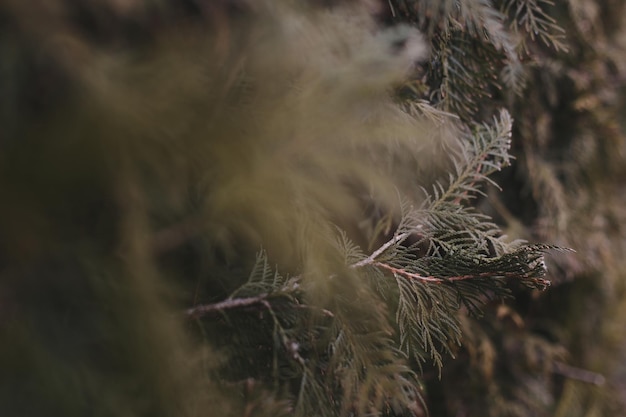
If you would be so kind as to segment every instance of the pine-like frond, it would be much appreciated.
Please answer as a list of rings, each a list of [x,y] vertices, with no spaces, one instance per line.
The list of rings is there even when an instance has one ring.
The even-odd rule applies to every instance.
[[[505,15],[498,11],[490,0],[472,0],[459,2],[459,23],[465,26],[465,31],[475,39],[481,39],[504,56],[504,65],[500,73],[494,72],[494,68],[488,66],[482,71],[498,76],[506,87],[517,93],[521,93],[524,83],[524,72],[516,48],[516,43],[512,35],[505,27]],[[491,56],[484,56],[485,63],[493,64],[493,52],[488,52]],[[473,72],[472,77],[477,78],[477,74]],[[470,56],[479,55],[474,53]],[[492,49],[487,46],[487,50]]]
[[[398,288],[398,306],[395,318],[400,332],[400,346],[406,353],[412,355],[420,364],[430,357],[440,369],[443,365],[442,350],[451,353],[449,345],[460,343],[461,331],[455,318],[458,307],[457,300],[451,288],[443,286],[432,286],[409,277],[398,271],[394,275]]]
[[[512,119],[504,109],[491,125],[477,125],[452,158],[455,171],[450,175],[446,187],[440,182],[436,182],[417,209],[407,199],[400,202],[401,218],[394,236],[371,254],[350,265],[354,268],[379,271],[393,276],[397,289],[397,305],[395,319],[399,330],[401,348],[421,362],[430,357],[438,367],[442,366],[442,352],[451,352],[450,345],[460,344],[461,332],[456,311],[462,306],[471,314],[481,315],[481,308],[487,301],[508,296],[509,292],[507,285],[511,279],[531,288],[544,289],[550,284],[545,278],[546,270],[543,258],[544,251],[559,248],[543,245],[532,245],[513,248],[502,240],[499,229],[489,218],[464,204],[476,194],[481,192],[479,186],[491,180],[487,177],[510,163],[509,149]]]
[[[396,19],[413,23],[428,35],[432,45],[430,61],[425,65],[428,75],[424,81],[428,86],[428,94],[417,94],[444,111],[456,114],[466,121],[479,120],[486,100],[503,87],[515,93],[521,93],[525,84],[525,71],[519,56],[517,35],[507,25],[507,17],[488,0],[465,0],[456,2],[414,1],[389,1],[392,11],[399,11],[396,15]],[[422,91],[423,87],[416,90]]]
[[[336,228],[335,243],[338,249],[343,256],[346,265],[351,265],[358,262],[362,260],[366,257],[361,248],[348,238],[347,233],[343,230]]]
[[[246,283],[241,286],[231,294],[230,299],[253,296],[258,296],[262,294],[269,294],[284,290],[288,279],[282,276],[269,265],[269,261],[265,251],[261,251],[257,253],[256,260]]]
[[[567,51],[567,46],[565,40],[565,31],[547,11],[548,8],[554,6],[554,2],[550,0],[505,0],[502,5],[503,14],[509,16],[511,29],[517,33],[524,32],[520,38],[522,47],[528,49],[524,39],[527,35],[533,41],[538,40],[557,51]]]
[[[509,165],[511,158],[508,152],[511,141],[512,120],[507,110],[501,110],[498,117],[494,117],[492,125],[484,124],[476,125],[473,132],[467,135],[466,140],[460,142],[460,149],[457,155],[452,158],[456,175],[450,174],[448,184],[445,188],[441,183],[437,183],[426,197],[422,210],[429,211],[437,210],[442,205],[448,203],[459,204],[473,198],[475,193],[481,193],[479,186],[484,181],[493,183],[487,176]]]
[[[546,271],[543,255],[545,251],[559,248],[547,245],[533,245],[525,246],[500,256],[492,258],[481,256],[474,251],[465,252],[455,248],[454,243],[449,243],[445,254],[437,253],[415,259],[396,255],[393,262],[374,261],[372,266],[387,271],[393,275],[398,288],[398,303],[396,318],[400,333],[400,344],[403,350],[414,355],[419,362],[430,356],[438,367],[442,366],[441,350],[449,352],[450,343],[459,344],[461,335],[456,313],[461,304],[473,315],[480,315],[481,307],[487,301],[508,296],[509,291],[506,285],[509,280],[514,280],[530,288],[543,290],[549,285],[549,281],[545,279]]]

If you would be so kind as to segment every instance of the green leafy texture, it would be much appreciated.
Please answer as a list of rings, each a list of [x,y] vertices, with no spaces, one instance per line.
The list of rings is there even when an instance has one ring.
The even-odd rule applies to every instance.
[[[525,246],[515,249],[505,244],[494,224],[465,204],[481,192],[479,186],[490,181],[487,177],[508,164],[512,120],[505,110],[490,124],[479,124],[470,129],[458,127],[465,136],[452,151],[451,172],[446,187],[439,181],[423,197],[416,210],[408,200],[402,200],[399,224],[391,238],[368,255],[338,227],[328,250],[339,250],[339,263],[329,262],[335,255],[330,254],[323,266],[317,265],[286,281],[289,288],[298,288],[286,304],[280,294],[285,290],[284,281],[269,268],[264,253],[259,256],[248,281],[227,300],[190,309],[191,316],[203,316],[207,313],[234,310],[235,316],[239,309],[253,305],[270,313],[272,325],[273,357],[276,390],[285,384],[293,399],[295,413],[302,416],[321,409],[323,414],[339,412],[363,415],[380,412],[392,402],[399,409],[410,409],[421,405],[418,388],[404,360],[405,355],[411,355],[420,365],[430,358],[441,372],[445,352],[451,355],[461,342],[461,330],[458,314],[462,306],[471,314],[479,315],[485,303],[508,295],[507,280],[513,279],[531,288],[545,289],[546,285],[543,251],[553,248],[545,245]],[[254,339],[249,346],[267,345],[267,330],[264,339]],[[387,228],[375,226],[374,234],[381,237]],[[393,318],[398,332],[396,340],[388,318]],[[414,244],[405,245],[409,237],[418,238]],[[395,308],[395,315],[389,317],[387,310]],[[320,289],[325,293],[323,299],[316,295]],[[322,240],[326,229],[320,228]]]
[[[232,353],[228,367],[224,368],[223,378],[231,378],[237,362],[246,362],[251,349],[263,352],[272,352],[266,365],[259,358],[253,361],[254,366],[271,366],[272,371],[256,375],[244,368],[237,371],[267,382],[278,391],[292,391],[291,404],[296,415],[310,415],[317,412],[327,415],[339,412],[363,414],[376,413],[388,406],[399,412],[404,409],[421,410],[423,405],[415,374],[404,364],[404,356],[396,350],[386,318],[385,306],[380,301],[374,309],[371,303],[377,298],[347,276],[334,278],[337,297],[325,310],[304,302],[303,294],[291,290],[298,287],[300,278],[296,277],[288,289],[277,278],[278,274],[269,268],[265,254],[260,253],[248,281],[231,297],[219,303],[194,307],[186,312],[190,317],[205,318],[226,315],[231,331],[239,332],[248,314],[245,310],[259,313],[269,321],[258,326],[265,329],[260,335],[252,329],[246,330],[246,344],[239,343],[237,351]],[[214,324],[203,320],[208,328],[215,332]],[[346,297],[349,290],[356,291],[356,296]]]
[[[623,381],[624,370],[615,364],[623,363],[623,340],[613,330],[624,326],[621,314],[624,310],[623,261],[623,200],[621,191],[624,139],[622,122],[624,64],[622,23],[624,2],[615,2],[610,5],[577,1],[568,3],[567,8],[557,3],[553,15],[566,30],[568,48],[572,54],[546,57],[537,61],[529,74],[533,86],[525,102],[516,103],[514,110],[518,122],[516,134],[525,145],[518,150],[519,165],[515,169],[517,178],[523,181],[513,188],[530,190],[524,202],[510,196],[502,199],[506,212],[513,214],[506,223],[509,228],[519,220],[515,227],[529,239],[545,239],[576,248],[584,257],[559,259],[553,270],[558,271],[550,299],[544,301],[535,320],[549,322],[552,328],[560,328],[558,338],[572,354],[568,362],[576,369],[565,369],[567,381],[561,396],[556,397],[555,415],[578,413],[590,415],[620,415],[625,400],[612,388]],[[532,209],[522,215],[514,208],[520,203]]]
[[[492,126],[485,124],[475,126],[472,132],[468,134],[460,144],[460,155],[453,159],[456,176],[451,174],[449,178],[449,184],[444,193],[439,192],[444,188],[440,185],[433,189],[434,201],[427,201],[425,205],[427,209],[434,210],[441,204],[449,202],[458,204],[472,197],[474,193],[479,192],[478,185],[484,181],[490,181],[487,176],[509,165],[511,157],[508,152],[511,142],[512,119],[507,111],[502,110],[498,117],[494,117]]]
[[[448,1],[444,2],[414,1],[389,2],[394,20],[413,22],[427,34],[432,46],[430,60],[426,66],[427,77],[421,81],[427,88],[420,87],[418,97],[425,99],[434,104],[440,109],[454,113],[466,121],[477,120],[482,112],[483,102],[503,85],[516,91],[521,91],[523,84],[523,71],[513,40],[504,25],[504,16],[489,1],[473,0],[458,2]]]
[[[433,1],[389,1],[390,22],[410,22],[425,32],[431,44],[430,60],[423,66],[427,76],[414,83],[421,85],[413,90],[417,98],[425,100],[440,109],[454,113],[465,121],[482,121],[495,110],[489,103],[496,102],[504,103],[513,95],[521,95],[525,89],[528,67],[521,62],[529,55],[529,45],[540,41],[557,52],[566,50],[563,30],[551,15],[553,4],[548,1],[517,1],[493,2],[485,0]]]
[[[450,400],[437,405],[432,412],[441,415],[451,415],[461,408],[471,415],[483,413],[494,416],[503,415],[527,415],[550,416],[556,399],[553,394],[554,382],[551,376],[554,364],[566,360],[567,355],[563,346],[547,340],[542,336],[529,334],[523,319],[509,306],[501,304],[481,320],[477,320],[467,317],[460,318],[465,336],[463,348],[458,352],[459,364],[451,364],[443,369],[442,383],[433,389],[442,390]],[[464,379],[452,378],[459,371],[467,375]]]
[[[553,2],[549,0],[507,0],[502,3],[503,13],[510,17],[510,28],[517,34],[523,30],[524,36],[519,36],[521,46],[527,51],[528,47],[525,40],[527,35],[532,41],[539,40],[556,51],[566,51],[565,32],[563,28],[557,23],[556,19],[549,14],[548,10],[554,6]]]
[[[231,294],[229,299],[246,297],[246,295],[271,294],[279,293],[283,294],[287,294],[295,288],[297,288],[297,284],[295,279],[290,279],[282,277],[278,272],[272,272],[267,256],[264,252],[258,252],[256,261],[247,282]]]
[[[543,254],[550,246],[509,244],[487,217],[470,207],[491,174],[507,164],[511,120],[505,111],[487,125],[476,121],[485,109],[472,94],[499,86],[492,76],[502,67],[497,59],[516,65],[501,17],[487,2],[424,2],[425,39],[408,25],[380,28],[361,4],[321,7],[292,2],[216,3],[200,10],[198,4],[155,2],[81,4],[59,0],[32,9],[17,2],[3,2],[2,52],[8,51],[6,86],[15,102],[3,98],[2,119],[10,128],[1,143],[0,190],[0,226],[1,292],[9,313],[2,315],[2,413],[9,415],[207,415],[425,415],[430,361],[442,372],[446,354],[459,355],[464,315],[479,315],[488,301],[508,295],[508,285],[545,286]],[[432,79],[415,83],[415,96],[429,91],[436,100],[401,101],[390,94],[426,54],[426,43],[441,36],[446,42],[433,45]],[[476,61],[462,49],[486,45]],[[425,371],[418,376],[413,361]]]
[[[451,49],[452,2],[412,2],[413,8],[403,7],[409,2],[392,2],[393,21],[409,21],[426,30],[433,45],[431,59],[424,70],[417,72],[410,86],[411,96],[427,115],[432,107],[444,106],[464,119],[484,120],[492,115],[495,104],[504,103],[516,121],[513,130],[513,154],[518,158],[510,174],[497,175],[503,194],[492,187],[485,189],[488,199],[477,198],[477,206],[488,211],[512,238],[552,242],[576,248],[580,255],[555,257],[549,263],[554,279],[550,294],[508,304],[519,326],[505,331],[522,333],[545,344],[545,357],[555,361],[551,346],[565,346],[571,355],[564,359],[572,368],[556,366],[545,374],[532,369],[504,372],[496,390],[488,378],[473,378],[473,386],[480,393],[459,400],[461,387],[452,384],[445,401],[456,404],[440,415],[473,414],[502,415],[621,415],[625,398],[614,387],[623,387],[624,375],[624,340],[622,336],[624,304],[623,261],[624,240],[623,161],[624,156],[623,89],[625,76],[623,19],[625,3],[620,1],[604,3],[582,0],[563,2],[505,0],[491,3],[502,13],[503,28],[507,33],[522,65],[507,65],[499,59],[480,53],[482,59],[489,61],[501,78],[497,84],[509,87],[501,92],[491,89],[491,100],[482,92],[468,92],[473,86],[488,85],[488,64],[483,62],[479,74],[461,69],[479,67],[448,61],[459,80],[448,81],[447,85],[457,86],[455,96],[468,98],[459,104],[447,103],[439,91],[445,91],[447,69],[440,57],[464,55]],[[492,336],[485,334],[478,345],[491,345],[494,357],[505,355],[507,350],[494,343]],[[460,23],[452,29],[468,38],[474,27]],[[448,381],[469,374],[466,367],[458,368],[456,375],[449,365]],[[471,56],[476,48],[474,43],[466,42],[457,48]],[[497,399],[491,404],[472,405],[482,395]],[[507,386],[518,386],[520,396],[504,392]],[[421,20],[411,13],[417,10],[422,16]],[[532,392],[541,392],[534,402]],[[496,369],[505,363],[495,361]],[[510,359],[521,364],[526,360]]]
[[[38,8],[25,8],[18,2],[2,3],[0,10],[8,25],[2,27],[3,84],[13,93],[2,101],[2,121],[12,126],[1,140],[0,175],[1,217],[2,369],[1,415],[182,415],[301,415],[374,412],[387,406],[420,408],[418,383],[392,342],[385,306],[369,289],[352,299],[359,286],[351,270],[340,274],[343,263],[328,239],[334,232],[329,219],[358,231],[362,190],[395,195],[390,160],[407,156],[413,162],[428,157],[417,152],[427,144],[427,126],[396,107],[387,91],[401,80],[424,49],[418,33],[407,27],[379,31],[365,10],[354,5],[331,10],[271,2],[234,10],[228,7],[189,16],[182,6],[139,2],[136,9],[102,1],[103,8],[53,0]],[[355,365],[338,366],[345,359],[330,354],[330,340],[338,340],[340,330]],[[255,264],[253,252],[266,247]],[[268,266],[280,263],[281,275]],[[341,277],[329,282],[329,270]]]
[[[461,331],[456,312],[462,304],[473,315],[480,315],[480,307],[490,300],[507,296],[506,279],[514,279],[531,288],[544,289],[550,284],[545,278],[546,270],[543,258],[543,251],[557,248],[544,245],[530,245],[514,249],[499,237],[497,227],[486,216],[476,213],[473,208],[460,204],[471,200],[481,184],[488,181],[487,176],[508,165],[511,128],[511,118],[504,110],[492,125],[477,125],[470,140],[462,142],[457,156],[453,159],[456,175],[450,174],[447,189],[439,182],[417,210],[407,202],[402,203],[403,218],[393,238],[370,256],[355,263],[353,267],[372,267],[392,273],[398,288],[396,320],[400,333],[400,347],[421,363],[429,356],[440,369],[443,365],[441,350],[451,353],[450,345],[460,345]],[[408,245],[404,244],[410,236],[416,239],[415,243]],[[352,246],[343,244],[353,253]]]

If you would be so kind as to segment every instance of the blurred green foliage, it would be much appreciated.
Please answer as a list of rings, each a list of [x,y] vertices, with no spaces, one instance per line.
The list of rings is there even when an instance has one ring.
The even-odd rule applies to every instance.
[[[0,414],[10,416],[384,415],[393,416],[452,415],[570,416],[620,415],[624,400],[624,240],[622,100],[623,66],[622,2],[601,4],[580,0],[554,5],[546,1],[504,0],[351,2],[103,0],[87,3],[68,0],[0,1]],[[551,246],[521,246],[517,238],[575,248],[578,256],[560,255],[547,260],[553,285],[546,293],[527,289],[545,287],[542,252]]]

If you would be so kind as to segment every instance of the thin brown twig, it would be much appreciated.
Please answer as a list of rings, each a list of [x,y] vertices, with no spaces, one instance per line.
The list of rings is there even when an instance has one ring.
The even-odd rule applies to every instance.
[[[199,305],[188,309],[184,312],[188,317],[197,318],[212,313],[217,312],[259,304],[264,304],[269,294],[261,294],[261,295],[254,297],[227,299],[218,303]]]
[[[353,264],[349,266],[352,268],[364,267],[362,266],[370,265],[376,262],[376,258],[382,254],[386,250],[391,246],[397,243],[404,241],[411,233],[403,233],[393,237],[391,240],[390,240],[384,244],[375,251],[367,258]]]
[[[432,276],[426,276],[411,272],[401,268],[397,268],[382,262],[376,262],[372,264],[374,265],[390,271],[395,274],[404,276],[409,278],[426,282],[431,282],[439,284],[454,281],[460,281],[481,278],[494,278],[498,277],[509,278],[519,278],[524,277],[520,274],[515,272],[484,272],[472,274],[452,276],[443,278]]]
[[[206,304],[200,305],[190,308],[185,311],[186,316],[196,319],[209,314],[221,312],[232,309],[247,307],[255,305],[262,305],[268,310],[276,309],[276,306],[272,307],[267,299],[273,294],[264,293],[254,297],[236,298],[230,298],[223,301],[211,304]],[[306,304],[300,304],[294,303],[289,306],[295,309],[301,309],[316,310],[328,317],[334,317],[334,315],[331,311]]]

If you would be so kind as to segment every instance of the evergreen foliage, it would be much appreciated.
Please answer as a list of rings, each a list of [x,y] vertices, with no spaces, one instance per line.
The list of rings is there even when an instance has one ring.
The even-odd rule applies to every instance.
[[[453,10],[452,2],[441,3],[444,17],[426,2],[392,2],[389,23],[412,21],[433,38],[432,57],[421,70],[430,76],[414,81],[409,90],[431,106],[457,113],[464,120],[482,120],[493,112],[494,104],[505,105],[514,117],[512,154],[517,158],[510,175],[496,175],[504,193],[491,186],[487,199],[477,202],[511,236],[576,248],[580,256],[555,257],[551,269],[558,285],[543,297],[534,297],[531,307],[518,292],[518,300],[489,320],[476,321],[465,334],[467,354],[476,376],[475,387],[483,387],[493,401],[485,403],[464,395],[454,379],[467,375],[468,370],[445,368],[441,384],[435,384],[446,404],[455,404],[436,413],[455,415],[460,409],[471,415],[621,415],[625,398],[623,394],[623,344],[623,328],[624,266],[620,256],[624,234],[620,219],[624,219],[621,187],[624,141],[621,119],[624,69],[623,50],[623,2],[599,5],[584,1],[557,2],[507,1],[490,3],[499,36],[493,37],[484,23],[482,36],[475,36],[476,22],[488,22],[478,15],[480,1],[469,1]],[[454,30],[472,39],[474,44],[441,43],[440,36]],[[443,56],[452,64],[457,93],[442,95],[450,69],[441,64]],[[476,76],[475,65],[461,61],[467,56],[480,56],[481,72]],[[525,337],[503,344],[499,337],[522,333]],[[457,19],[463,9],[475,15],[467,20]],[[534,351],[542,353],[529,357],[518,352]],[[517,386],[517,392],[502,390],[506,386]],[[418,16],[433,16],[433,22]],[[494,324],[502,334],[493,334]],[[500,38],[500,46],[490,40]],[[601,225],[612,224],[610,231]]]
[[[557,169],[538,156],[556,140],[554,134],[536,135],[553,108],[568,90],[557,81],[563,62],[547,58],[548,52],[564,54],[590,39],[564,39],[571,28],[557,20],[565,11],[543,0],[338,2],[121,2],[105,0],[89,5],[59,0],[40,3],[38,11],[11,0],[0,4],[3,102],[0,117],[7,130],[0,144],[0,232],[0,369],[0,415],[288,416],[563,415],[573,391],[555,375],[577,376],[597,384],[599,375],[568,364],[564,340],[532,330],[520,306],[550,285],[544,254],[566,247],[589,248],[566,233],[579,204],[563,185],[587,181],[586,167],[604,160],[586,160],[573,148],[596,146],[583,133],[568,150],[573,162]],[[518,156],[514,168],[532,188],[536,222],[555,222],[539,236],[514,229],[506,192],[514,153]],[[521,96],[545,80],[543,107],[526,107]],[[577,102],[593,125],[604,126],[607,116],[582,97]],[[565,254],[553,266],[570,272],[578,264]],[[622,140],[614,127],[613,147]],[[502,183],[502,198],[493,196]],[[518,238],[559,244],[530,243]]]

